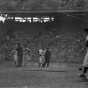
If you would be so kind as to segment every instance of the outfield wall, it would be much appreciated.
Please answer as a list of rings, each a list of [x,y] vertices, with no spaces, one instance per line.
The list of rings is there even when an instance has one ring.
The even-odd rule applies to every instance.
[[[17,23],[11,22],[13,23],[8,23],[8,22],[4,24],[1,23],[1,29],[5,30],[4,31],[4,36],[8,29],[13,30],[13,35],[15,35],[14,39],[10,41],[9,41],[8,45],[9,49],[13,43],[11,42],[15,41],[19,41],[24,45],[22,46],[29,47],[31,50],[31,57],[33,61],[38,61],[38,55],[37,50],[42,47],[47,48],[45,47],[50,47],[52,56],[51,57],[51,61],[54,62],[71,62],[78,63],[82,62],[83,59],[85,54],[84,44],[85,34],[83,30],[85,29],[83,28],[87,28],[87,15],[86,17],[82,16],[83,17],[78,16],[74,17],[71,15],[69,16],[65,14],[58,14],[55,16],[55,20],[56,19],[54,23],[48,23],[44,24],[38,23]],[[7,42],[3,43],[6,44],[6,43]]]

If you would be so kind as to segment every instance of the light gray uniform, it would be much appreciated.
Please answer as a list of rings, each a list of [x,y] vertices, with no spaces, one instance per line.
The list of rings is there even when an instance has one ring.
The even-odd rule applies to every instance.
[[[39,59],[39,63],[42,64],[45,62],[45,58],[44,54],[45,56],[45,51],[41,49],[39,49],[39,55],[40,55]]]

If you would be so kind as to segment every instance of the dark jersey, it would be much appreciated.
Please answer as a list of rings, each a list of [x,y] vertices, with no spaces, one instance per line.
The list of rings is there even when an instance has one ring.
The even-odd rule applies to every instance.
[[[45,56],[46,60],[49,60],[51,55],[51,54],[49,50],[46,50]]]
[[[88,46],[88,34],[86,37],[86,42],[85,40],[86,46],[87,48]]]
[[[17,50],[17,54],[18,56],[23,54],[23,50],[22,47],[18,47],[16,50]]]
[[[86,42],[86,47],[88,47],[88,39]]]

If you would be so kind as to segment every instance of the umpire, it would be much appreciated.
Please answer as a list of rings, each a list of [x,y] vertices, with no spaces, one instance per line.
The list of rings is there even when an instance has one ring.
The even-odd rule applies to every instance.
[[[47,48],[45,54],[45,63],[46,67],[49,67],[51,57],[51,53],[49,49],[50,48]]]
[[[17,67],[18,67],[22,66],[23,60],[23,49],[20,43],[17,43],[17,48],[16,48],[18,60],[17,58],[17,61],[18,62]]]

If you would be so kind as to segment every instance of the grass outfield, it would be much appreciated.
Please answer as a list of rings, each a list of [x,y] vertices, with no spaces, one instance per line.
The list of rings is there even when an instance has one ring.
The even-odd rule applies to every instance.
[[[40,70],[40,68],[36,65],[38,64],[32,64],[19,68],[15,68],[13,64],[9,63],[5,63],[5,64],[0,66],[0,88],[88,88],[88,81],[84,81],[79,78],[78,73],[79,75],[78,69],[79,65],[75,64],[72,65],[71,63],[71,65],[59,63],[54,63],[49,65],[51,66],[47,69],[49,70],[42,69],[44,70]]]

